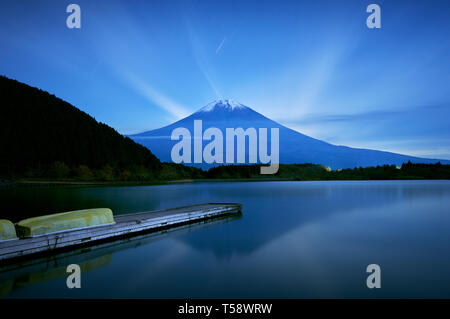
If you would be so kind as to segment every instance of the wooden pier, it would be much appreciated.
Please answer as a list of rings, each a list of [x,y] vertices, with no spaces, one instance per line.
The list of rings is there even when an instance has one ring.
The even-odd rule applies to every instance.
[[[100,243],[138,235],[146,232],[150,232],[160,230],[164,228],[174,227],[207,219],[234,214],[239,214],[241,210],[241,205],[233,203],[210,203],[156,211],[143,212],[134,214],[118,215],[114,217],[116,223],[112,225],[105,225],[86,229],[70,230],[27,238],[23,238],[12,240],[0,241],[0,261],[8,261],[36,256],[44,254],[51,254],[57,251],[74,249],[82,246],[95,245]]]

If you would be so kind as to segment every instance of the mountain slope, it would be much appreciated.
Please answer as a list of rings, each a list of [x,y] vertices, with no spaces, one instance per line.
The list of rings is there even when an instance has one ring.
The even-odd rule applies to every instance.
[[[121,167],[140,166],[151,169],[156,169],[160,167],[160,162],[148,149],[121,135],[112,128],[100,122],[66,102],[44,91],[5,77],[0,76],[0,148],[1,152],[0,161],[0,174],[4,176],[20,174],[29,169],[46,169],[54,162],[62,162],[69,166],[85,165],[91,168],[100,168],[106,165]]]
[[[268,118],[246,106],[231,100],[218,100],[207,105],[191,115],[172,124],[159,129],[153,130],[129,136],[135,141],[151,149],[154,154],[162,161],[172,161],[170,154],[172,147],[179,141],[171,141],[170,137],[174,129],[179,127],[188,128],[193,135],[193,128],[194,120],[203,120],[203,131],[209,127],[219,128],[225,137],[225,129],[241,127],[245,129],[250,127],[259,128],[279,128],[279,158],[281,164],[305,163],[322,164],[334,169],[373,166],[388,164],[395,164],[400,165],[409,161],[413,163],[434,163],[440,160],[420,158],[388,152],[365,149],[360,149],[334,145],[308,136],[288,128]],[[198,166],[206,168],[214,165],[203,164]],[[450,163],[450,161],[441,160],[442,163]],[[270,137],[268,148],[270,150]],[[203,145],[209,143],[205,141]],[[248,153],[248,146],[246,152]]]

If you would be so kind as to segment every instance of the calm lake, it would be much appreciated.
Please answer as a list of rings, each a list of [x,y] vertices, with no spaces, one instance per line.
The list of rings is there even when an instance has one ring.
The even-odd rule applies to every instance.
[[[367,298],[450,298],[450,181],[325,181],[321,182],[229,182],[181,184],[152,186],[76,187],[0,187],[1,217],[17,221],[26,217],[77,209],[109,207],[117,214],[122,214],[209,202],[238,202],[243,204],[242,216],[191,225],[172,231],[146,235],[116,242],[74,253],[65,253],[5,272],[0,265],[0,296],[8,298],[73,298],[156,298],[239,298],[243,297],[264,298],[344,298],[348,297]],[[78,263],[82,269],[82,289],[68,289],[66,285],[66,265]],[[366,266],[377,263],[381,268],[381,289],[368,289],[366,285]]]

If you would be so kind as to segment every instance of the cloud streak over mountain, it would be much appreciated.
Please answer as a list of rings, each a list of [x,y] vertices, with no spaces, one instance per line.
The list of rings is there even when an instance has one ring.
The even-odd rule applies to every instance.
[[[175,121],[176,120],[181,119],[189,114],[185,107],[174,101],[170,98],[161,93],[139,78],[132,74],[127,72],[128,73],[123,73],[124,79],[130,83],[130,87],[134,89],[139,94],[146,98],[149,102],[160,107],[169,113]]]

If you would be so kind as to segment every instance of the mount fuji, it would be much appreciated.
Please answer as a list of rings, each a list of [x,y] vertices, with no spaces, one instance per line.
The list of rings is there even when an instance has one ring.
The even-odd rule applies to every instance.
[[[148,148],[163,162],[172,162],[171,155],[172,147],[179,141],[171,139],[172,131],[177,128],[185,128],[194,133],[194,120],[202,120],[203,130],[212,127],[217,128],[225,133],[226,128],[241,128],[245,130],[252,127],[256,129],[261,128],[267,128],[269,132],[271,128],[279,128],[279,160],[281,164],[296,164],[305,163],[320,164],[331,167],[332,169],[374,166],[388,164],[400,165],[409,161],[413,163],[435,163],[439,161],[444,164],[450,164],[450,161],[415,157],[389,152],[366,149],[360,149],[334,145],[308,136],[286,127],[270,119],[248,107],[232,100],[217,100],[205,106],[189,116],[167,126],[137,134],[129,135],[130,138]],[[210,164],[186,164],[206,169],[219,164]],[[268,148],[270,151],[270,137]],[[248,155],[245,162],[248,163]]]

